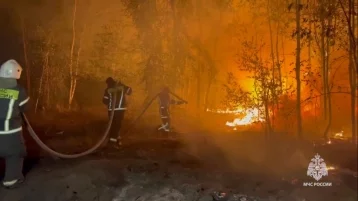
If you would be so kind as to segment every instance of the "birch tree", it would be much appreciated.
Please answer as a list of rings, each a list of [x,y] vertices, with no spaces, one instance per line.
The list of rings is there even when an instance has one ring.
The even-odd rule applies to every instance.
[[[73,0],[73,7],[72,26],[72,39],[70,51],[69,62],[69,68],[70,86],[69,91],[68,106],[70,110],[71,108],[75,91],[76,87],[77,79],[77,73],[78,71],[76,70],[78,66],[74,63],[77,63],[74,61],[75,55],[74,57],[75,52],[76,32],[76,22],[77,4],[77,0]],[[78,48],[78,55],[79,57],[80,49],[80,48]]]

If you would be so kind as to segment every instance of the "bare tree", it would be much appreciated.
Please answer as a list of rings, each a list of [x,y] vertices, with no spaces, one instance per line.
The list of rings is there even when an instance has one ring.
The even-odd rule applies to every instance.
[[[302,123],[301,104],[301,75],[300,77],[301,71],[301,34],[300,36],[301,31],[301,27],[300,23],[301,19],[301,2],[300,0],[296,0],[296,63],[295,67],[296,77],[296,105],[297,125],[297,133],[300,139],[301,137],[302,139]]]
[[[38,94],[36,99],[35,108],[35,114],[38,110],[40,101],[43,101],[44,97],[44,94],[47,93],[47,96],[50,96],[50,92],[49,88],[50,88],[48,80],[49,76],[49,61],[50,55],[52,51],[51,45],[52,41],[52,37],[50,35],[44,46],[41,52],[42,52],[42,57],[43,61],[42,66],[42,72],[40,78],[38,89]]]
[[[23,44],[23,51],[25,63],[26,68],[25,70],[26,74],[26,78],[28,94],[32,95],[31,94],[32,90],[31,89],[31,68],[29,63],[28,52],[28,47],[27,49],[28,42],[26,38],[26,26],[24,18],[20,13],[21,25],[22,40]]]
[[[76,73],[77,71],[75,70],[74,63],[74,56],[76,36],[76,20],[77,4],[77,0],[74,0],[73,8],[72,25],[72,39],[70,53],[69,64],[70,82],[69,97],[68,102],[68,106],[70,110],[73,100],[74,94],[76,87],[76,80],[77,82]]]
[[[356,105],[357,101],[356,94],[358,89],[357,82],[358,69],[357,52],[358,51],[357,44],[357,37],[355,36],[356,22],[354,13],[356,13],[355,10],[354,0],[348,0],[349,8],[348,14],[344,13],[347,19],[348,28],[349,48],[349,64],[348,68],[349,72],[349,76],[351,96],[351,120],[352,134],[352,138],[353,142],[357,142],[357,122]],[[342,8],[344,11],[344,8],[341,1],[340,2],[341,6],[342,4]]]

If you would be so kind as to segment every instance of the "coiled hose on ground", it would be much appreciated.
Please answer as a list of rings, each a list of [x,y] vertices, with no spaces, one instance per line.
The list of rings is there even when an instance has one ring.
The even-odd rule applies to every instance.
[[[97,150],[103,143],[106,139],[107,138],[113,121],[114,115],[114,110],[115,104],[112,104],[112,108],[108,124],[107,125],[106,129],[102,136],[102,137],[94,146],[87,150],[83,152],[76,154],[66,154],[60,153],[54,150],[49,147],[41,140],[33,129],[28,119],[25,114],[23,114],[23,118],[27,126],[28,131],[31,136],[41,148],[50,154],[54,156],[62,158],[71,159],[82,157],[90,154]],[[115,103],[117,98],[117,93],[115,93],[114,92],[119,89],[115,89],[110,91],[110,93],[113,93],[113,103]]]

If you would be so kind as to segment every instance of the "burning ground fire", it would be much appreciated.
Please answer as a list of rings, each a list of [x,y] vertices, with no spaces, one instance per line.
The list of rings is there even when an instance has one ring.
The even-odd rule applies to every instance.
[[[232,121],[231,122],[229,121],[226,122],[226,126],[232,127],[249,125],[256,122],[263,122],[264,120],[264,118],[260,117],[259,113],[260,115],[259,109],[255,108],[247,109],[239,108],[236,110],[212,110],[208,109],[207,111],[221,114],[232,114],[241,116],[241,118],[236,118]]]

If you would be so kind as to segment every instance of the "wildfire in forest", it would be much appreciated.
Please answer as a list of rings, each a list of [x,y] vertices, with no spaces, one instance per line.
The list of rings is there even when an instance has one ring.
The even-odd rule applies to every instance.
[[[242,108],[238,108],[237,110],[209,110],[209,109],[206,111],[213,112],[223,114],[234,114],[241,117],[236,118],[232,121],[228,121],[226,122],[226,126],[232,127],[249,125],[256,122],[262,122],[265,120],[260,115],[259,109],[255,108],[246,109]]]

